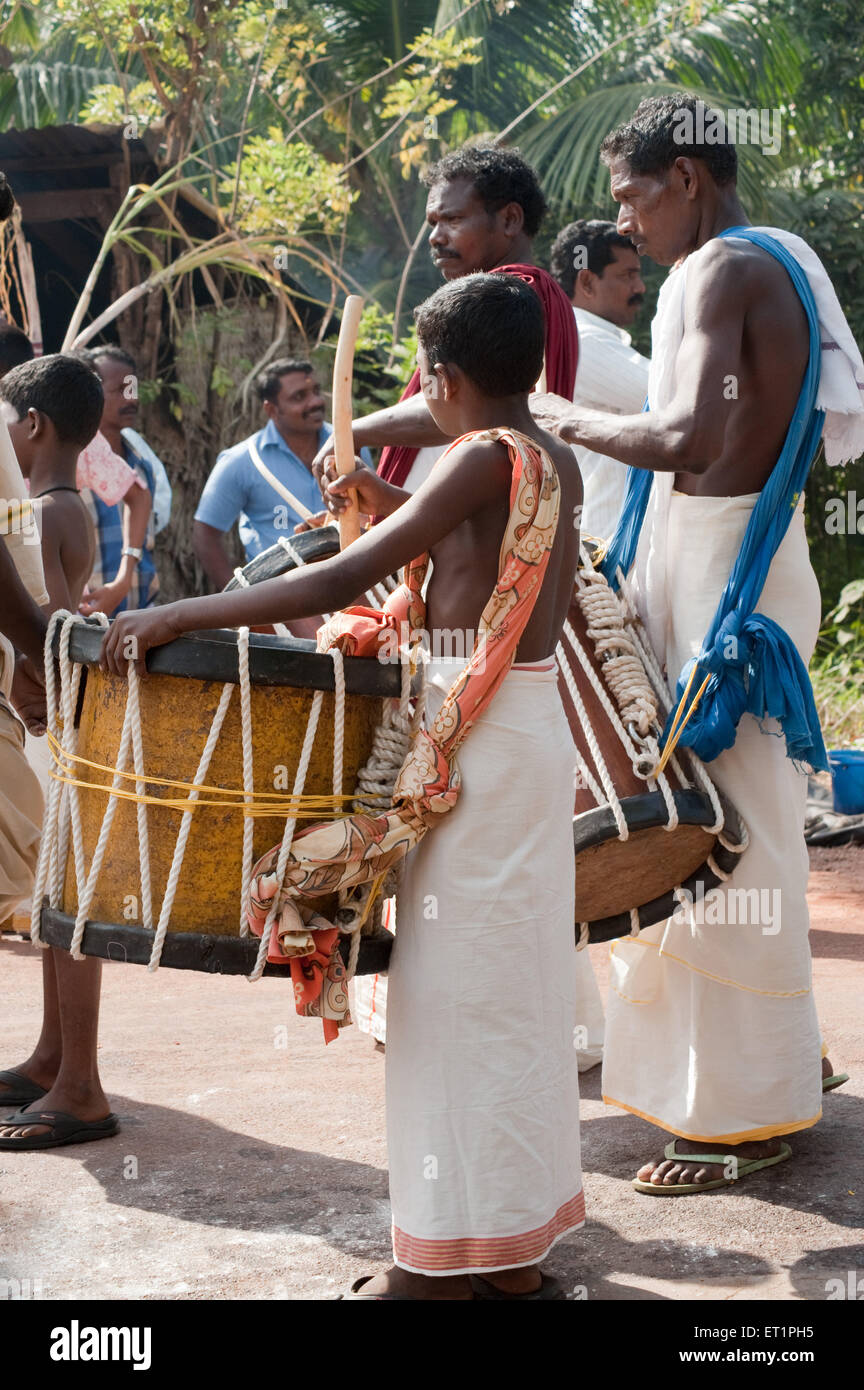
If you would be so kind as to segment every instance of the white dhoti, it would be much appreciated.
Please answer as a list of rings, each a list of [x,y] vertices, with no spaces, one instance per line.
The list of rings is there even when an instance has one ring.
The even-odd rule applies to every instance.
[[[820,1038],[812,990],[806,894],[808,859],[803,836],[806,778],[789,759],[778,725],[743,715],[734,746],[708,765],[713,780],[746,820],[751,842],[731,880],[705,899],[639,935],[612,944],[603,1097],[684,1138],[732,1144],[786,1134],[814,1125],[821,1116]],[[673,493],[668,515],[664,592],[648,596],[653,612],[666,612],[666,646],[658,652],[674,681],[686,661],[698,654],[740,547],[756,497],[696,498]],[[811,657],[820,621],[819,588],[809,560],[803,514],[799,507],[772,563],[756,612],[770,616],[789,633],[806,665]]]
[[[572,742],[553,671],[512,670],[457,755],[464,783],[458,804],[407,859],[390,973],[386,1072],[387,1128],[395,1260],[404,1269],[431,1275],[489,1271],[539,1262],[560,1236],[581,1226],[584,1216],[579,1142],[575,972]],[[435,713],[461,662],[430,663],[428,706]]]

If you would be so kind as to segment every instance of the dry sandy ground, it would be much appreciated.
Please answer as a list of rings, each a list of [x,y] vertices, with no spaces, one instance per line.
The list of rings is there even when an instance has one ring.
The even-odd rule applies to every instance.
[[[141,968],[110,964],[105,970],[101,1070],[124,1129],[115,1139],[39,1154],[0,1154],[0,1276],[38,1281],[44,1299],[317,1299],[331,1296],[352,1279],[389,1261],[389,1218],[383,1130],[383,1055],[354,1028],[324,1051],[318,1023],[295,1018],[289,992],[281,981],[246,981],[164,970],[151,977]],[[717,1194],[663,1200],[635,1195],[629,1181],[637,1165],[657,1150],[657,1130],[599,1101],[599,1068],[583,1077],[583,1150],[588,1217],[586,1229],[556,1247],[547,1267],[592,1299],[823,1300],[828,1279],[864,1275],[860,1238],[864,1208],[864,1051],[859,1023],[864,976],[864,849],[814,850],[811,901],[817,996],[824,1031],[837,1067],[852,1074],[848,1085],[827,1097],[821,1125],[792,1138],[794,1161]],[[27,943],[6,941],[0,948],[4,1026],[0,1067],[19,1063],[31,1046],[39,1025],[39,962]],[[591,948],[599,973],[605,974],[605,947]]]

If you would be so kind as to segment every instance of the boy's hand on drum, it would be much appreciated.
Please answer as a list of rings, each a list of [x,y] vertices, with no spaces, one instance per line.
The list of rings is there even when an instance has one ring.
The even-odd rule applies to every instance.
[[[145,655],[150,648],[172,641],[179,635],[181,630],[175,623],[176,604],[162,606],[120,614],[112,623],[103,639],[100,657],[100,665],[102,669],[116,675],[126,675],[129,661],[133,661],[139,674],[145,674]]]

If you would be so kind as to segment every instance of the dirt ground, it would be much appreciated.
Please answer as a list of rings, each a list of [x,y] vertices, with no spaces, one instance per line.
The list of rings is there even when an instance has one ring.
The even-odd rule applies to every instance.
[[[284,982],[212,977],[165,969],[150,977],[141,967],[106,965],[100,1069],[123,1131],[111,1140],[44,1153],[0,1154],[0,1277],[31,1281],[43,1299],[321,1299],[390,1261],[383,1103],[383,1055],[355,1027],[324,1050],[318,1022],[297,1020]],[[817,1000],[833,1062],[852,1079],[826,1098],[822,1124],[792,1137],[794,1160],[721,1193],[664,1200],[635,1195],[629,1182],[637,1165],[657,1151],[658,1132],[642,1121],[602,1105],[599,1067],[583,1076],[582,1132],[588,1223],[583,1231],[559,1243],[546,1267],[591,1300],[824,1300],[827,1280],[864,1275],[860,1234],[864,1216],[864,1046],[860,1024],[864,969],[864,848],[813,851],[810,902]],[[40,1021],[39,960],[29,943],[5,940],[0,947],[3,1011],[1,1068],[20,1062],[32,1046]],[[591,950],[603,983],[608,948]]]

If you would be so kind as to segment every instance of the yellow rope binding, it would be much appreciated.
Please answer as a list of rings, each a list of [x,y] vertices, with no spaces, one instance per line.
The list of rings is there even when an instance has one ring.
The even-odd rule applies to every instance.
[[[662,773],[673,754],[683,732],[692,715],[696,709],[711,677],[710,673],[704,678],[683,719],[681,717],[697,672],[698,666],[694,664],[683,693],[675,712],[670,729],[669,735],[654,774],[655,778]]]
[[[58,782],[101,792],[140,804],[152,805],[182,812],[200,807],[213,807],[239,810],[246,816],[261,816],[333,819],[344,814],[344,803],[352,802],[353,794],[287,796],[283,793],[258,791],[255,800],[247,802],[242,791],[145,775],[142,779],[136,772],[123,771],[82,757],[63,749],[59,742],[49,731],[46,736],[55,765],[48,772]],[[65,763],[75,763],[109,775],[135,782],[142,781],[188,793],[183,797],[160,797],[112,787],[110,783],[96,783],[67,775],[70,770]],[[192,790],[208,792],[218,799],[189,799],[188,795]]]

